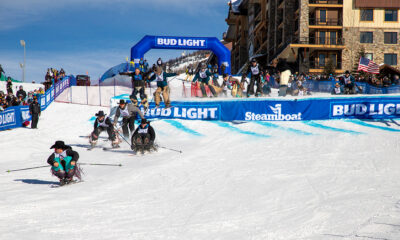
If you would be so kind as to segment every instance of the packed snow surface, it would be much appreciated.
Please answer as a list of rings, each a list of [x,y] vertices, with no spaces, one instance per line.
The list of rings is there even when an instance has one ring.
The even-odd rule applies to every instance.
[[[91,119],[99,109],[108,112],[108,108],[58,103],[53,103],[42,115],[37,130],[22,128],[0,132],[0,240],[101,239],[267,239],[400,239],[400,179],[399,142],[400,120],[370,121],[348,120],[296,122],[241,123],[171,120],[158,120],[151,123],[157,134],[157,141],[160,146],[181,150],[182,154],[162,148],[151,154],[133,155],[126,143],[121,143],[121,148],[114,151],[102,151],[101,146],[110,147],[110,142],[99,139],[99,147],[91,151],[84,149],[88,144],[87,137],[93,129]],[[84,182],[59,188],[51,188],[58,180],[50,174],[50,167],[7,173],[8,170],[46,165],[47,157],[53,152],[48,148],[57,140],[63,140],[80,153],[80,163],[122,163],[122,167],[82,165]]]

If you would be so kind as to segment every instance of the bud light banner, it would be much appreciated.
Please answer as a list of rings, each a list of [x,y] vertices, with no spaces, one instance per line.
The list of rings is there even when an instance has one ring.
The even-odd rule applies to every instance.
[[[186,37],[155,37],[155,48],[179,48],[188,49],[193,48],[197,49],[202,48],[207,49],[208,45],[207,38],[200,38],[192,37],[194,38]]]
[[[182,50],[186,49],[191,50],[210,50],[217,56],[219,69],[221,74],[226,73],[231,74],[231,52],[218,38],[214,37],[199,37],[177,36],[152,36],[148,35],[143,37],[140,41],[131,48],[131,61],[135,63],[135,67],[139,67],[139,62],[149,50],[154,49],[173,49]],[[113,72],[111,68],[106,74]],[[105,80],[104,76],[100,79]]]
[[[283,100],[274,99],[246,100],[241,99],[239,100],[190,102],[172,102],[173,107],[168,109],[151,107],[145,114],[146,118],[171,118],[191,120],[211,120],[234,121],[291,121],[314,120],[344,119],[348,118],[369,119],[377,119],[400,118],[400,97],[380,97],[370,97],[326,98],[322,98]]]
[[[18,107],[11,107],[9,108],[8,108],[4,111],[0,112],[0,130],[4,130],[12,128],[18,127],[22,124],[20,118],[21,120],[20,113]]]

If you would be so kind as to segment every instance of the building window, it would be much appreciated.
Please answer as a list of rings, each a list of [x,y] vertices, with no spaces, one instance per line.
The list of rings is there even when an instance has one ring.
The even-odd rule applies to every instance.
[[[385,32],[384,35],[384,43],[387,44],[397,44],[397,32]]]
[[[320,22],[321,22],[325,23],[326,21],[326,10],[320,10]]]
[[[397,65],[397,54],[384,54],[384,63],[390,65]]]
[[[325,44],[326,34],[326,32],[320,32],[319,35],[319,44]]]
[[[365,56],[364,57],[372,61],[373,61],[373,53],[365,53]]]
[[[319,65],[320,67],[324,67],[325,65],[325,58],[326,58],[325,54],[319,54]]]
[[[398,20],[398,10],[386,9],[385,12],[385,21],[393,22],[397,22]]]
[[[360,12],[360,21],[373,21],[373,9],[361,9]]]
[[[373,43],[373,32],[361,32],[360,35],[360,43]]]
[[[330,44],[332,45],[336,45],[336,32],[330,32]]]

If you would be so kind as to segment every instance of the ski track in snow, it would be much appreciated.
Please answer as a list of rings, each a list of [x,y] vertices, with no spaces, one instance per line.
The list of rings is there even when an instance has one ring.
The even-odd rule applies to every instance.
[[[132,156],[128,145],[123,141],[120,148],[113,152],[101,150],[101,146],[109,147],[109,142],[99,141],[99,147],[88,152],[83,146],[88,144],[88,139],[83,137],[92,131],[91,116],[100,109],[108,112],[107,108],[54,103],[42,115],[38,130],[20,129],[0,132],[1,163],[0,168],[0,239],[204,239],[400,239],[399,137],[400,125],[398,120],[372,121],[348,120],[298,122],[238,123],[173,120],[159,120],[151,122],[157,133],[157,143],[162,146],[182,150],[182,154],[162,149],[150,154]],[[84,182],[61,188],[50,188],[58,180],[50,174],[49,168],[7,173],[6,170],[44,165],[51,152],[49,148],[55,141],[62,139],[80,153],[80,162],[91,163],[121,163],[123,167],[82,166]]]

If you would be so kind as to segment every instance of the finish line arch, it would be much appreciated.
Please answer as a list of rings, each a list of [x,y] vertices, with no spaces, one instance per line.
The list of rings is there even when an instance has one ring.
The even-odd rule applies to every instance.
[[[152,49],[163,49],[186,50],[209,50],[213,52],[218,58],[218,65],[220,66],[225,65],[225,73],[231,74],[231,54],[230,50],[223,45],[217,38],[213,37],[181,37],[159,36],[151,36],[147,35],[131,48],[131,61],[135,62],[135,67],[138,67],[140,59],[143,58],[145,53]]]

